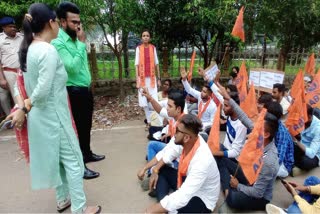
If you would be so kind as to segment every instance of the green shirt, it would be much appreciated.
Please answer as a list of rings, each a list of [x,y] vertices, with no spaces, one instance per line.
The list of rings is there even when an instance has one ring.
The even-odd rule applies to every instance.
[[[68,74],[67,86],[74,86],[89,87],[91,83],[91,76],[88,65],[88,61],[87,56],[86,47],[85,43],[81,42],[77,39],[74,42],[71,38],[64,30],[60,29],[58,35],[57,39],[52,40],[51,44],[55,47],[58,52]]]

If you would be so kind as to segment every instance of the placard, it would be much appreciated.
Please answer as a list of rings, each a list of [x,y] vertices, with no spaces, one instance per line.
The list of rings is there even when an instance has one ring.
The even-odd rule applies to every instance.
[[[219,71],[219,69],[217,65],[218,64],[213,64],[215,65],[212,65],[206,68],[204,72],[205,72],[205,74],[206,78],[210,81],[214,81],[213,80],[216,76]]]
[[[284,78],[285,73],[281,71],[269,69],[259,68],[253,68],[250,70],[250,74],[249,76],[250,82],[253,82],[256,89],[262,91],[268,92],[271,93],[273,88],[273,85],[277,83],[283,84]]]

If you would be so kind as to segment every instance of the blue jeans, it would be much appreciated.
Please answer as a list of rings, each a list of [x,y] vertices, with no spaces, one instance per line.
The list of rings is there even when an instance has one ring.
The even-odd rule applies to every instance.
[[[147,156],[148,162],[152,160],[156,155],[157,153],[163,149],[166,145],[165,143],[158,141],[149,141],[147,149]]]
[[[314,176],[310,176],[305,179],[304,186],[312,186],[320,184],[320,179],[318,177]],[[301,192],[300,191],[299,196],[305,200],[309,203],[312,203],[320,197],[318,196],[312,195],[308,193]],[[301,211],[296,202],[293,202],[288,208],[287,212],[290,213],[301,213]]]

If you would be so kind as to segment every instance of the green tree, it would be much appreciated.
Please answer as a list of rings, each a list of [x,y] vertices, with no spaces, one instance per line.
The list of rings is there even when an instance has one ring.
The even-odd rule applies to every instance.
[[[320,40],[320,1],[308,0],[260,0],[261,7],[257,14],[256,31],[270,34],[275,36],[279,39],[278,44],[280,51],[278,59],[277,69],[284,71],[287,57],[289,52],[293,47],[298,49],[307,48],[317,45]]]

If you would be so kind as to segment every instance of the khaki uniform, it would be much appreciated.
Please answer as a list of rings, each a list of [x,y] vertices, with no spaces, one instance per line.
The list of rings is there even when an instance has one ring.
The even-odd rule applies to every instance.
[[[19,52],[20,46],[23,39],[23,34],[19,33],[18,32],[14,38],[12,38],[8,36],[4,33],[0,33],[0,62],[3,72],[4,75],[8,83],[11,95],[16,103],[17,103],[16,99],[14,97],[14,85],[16,81],[17,73],[12,70],[16,69],[19,69],[20,67],[18,52]]]

